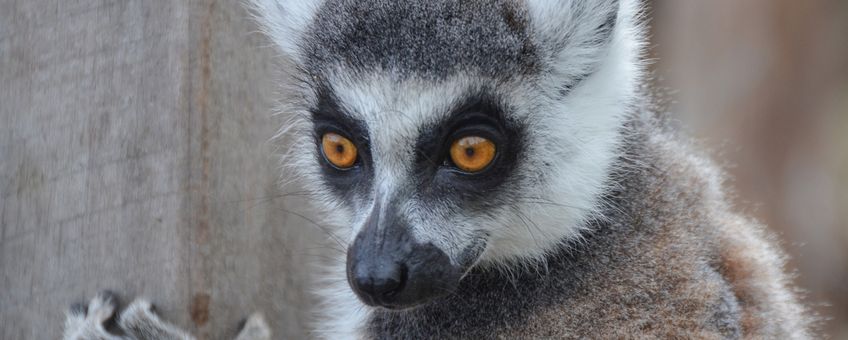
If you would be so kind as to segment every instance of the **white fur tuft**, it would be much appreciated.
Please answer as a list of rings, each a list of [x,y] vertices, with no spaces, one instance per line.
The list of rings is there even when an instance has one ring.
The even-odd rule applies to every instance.
[[[301,58],[298,44],[304,31],[313,20],[318,9],[322,5],[323,0],[250,0],[249,7],[254,17],[259,23],[262,30],[278,47],[284,54],[296,60]]]
[[[482,262],[509,271],[511,266],[543,265],[544,256],[564,242],[579,241],[581,231],[590,220],[604,218],[600,214],[604,207],[600,196],[607,190],[605,186],[615,160],[619,155],[622,124],[630,114],[638,95],[638,87],[642,78],[643,28],[639,14],[639,1],[620,1],[615,28],[608,43],[606,53],[589,53],[589,49],[599,49],[599,45],[585,44],[555,52],[552,56],[554,68],[540,86],[548,94],[522,98],[526,103],[520,105],[531,109],[532,121],[538,123],[531,127],[536,143],[525,158],[538,161],[544,160],[550,165],[536,164],[549,175],[537,178],[541,182],[526,203],[516,207],[509,225],[528,225],[525,229],[512,227],[491,241]],[[602,20],[591,16],[610,12],[605,6],[614,1],[558,1],[535,0],[527,2],[531,20],[538,33],[551,44],[568,45],[567,37],[594,27]],[[594,67],[595,71],[575,87],[564,100],[554,96],[566,74],[572,77],[586,72],[586,67]],[[589,6],[590,10],[574,7]]]

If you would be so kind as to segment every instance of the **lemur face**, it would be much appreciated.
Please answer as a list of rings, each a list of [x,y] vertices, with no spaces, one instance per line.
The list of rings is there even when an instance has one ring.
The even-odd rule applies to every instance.
[[[564,241],[572,239],[597,207],[614,151],[627,97],[631,95],[635,69],[628,41],[618,41],[620,3],[616,0],[458,1],[338,0],[288,4],[272,0],[255,0],[256,7],[268,33],[298,66],[300,99],[290,106],[297,116],[289,128],[299,138],[292,161],[325,208],[327,219],[337,225],[347,244],[347,280],[364,304],[394,309],[413,307],[450,293],[473,266],[537,259]]]

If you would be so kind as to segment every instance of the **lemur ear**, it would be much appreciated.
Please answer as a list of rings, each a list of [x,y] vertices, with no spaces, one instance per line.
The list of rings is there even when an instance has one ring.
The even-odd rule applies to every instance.
[[[299,45],[304,32],[313,20],[318,8],[322,5],[322,0],[250,0],[249,4],[255,18],[259,23],[262,30],[277,46],[282,52],[296,61],[300,60],[300,52]]]
[[[617,23],[620,4],[618,0],[526,0],[530,24],[533,29],[534,38],[547,54],[546,56],[557,68],[558,73],[566,73],[575,76],[588,72],[593,62],[597,60],[599,53],[611,38]]]

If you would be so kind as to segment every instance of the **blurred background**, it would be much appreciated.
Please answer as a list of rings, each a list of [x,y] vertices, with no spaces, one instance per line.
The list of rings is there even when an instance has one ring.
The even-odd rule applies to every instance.
[[[278,186],[278,147],[268,142],[280,120],[269,116],[278,92],[274,82],[280,70],[285,69],[238,1],[44,0],[1,0],[0,5],[0,339],[58,339],[65,306],[87,299],[103,288],[116,289],[125,299],[140,295],[152,299],[164,316],[205,339],[229,339],[239,320],[255,310],[264,311],[276,333],[283,338],[303,338],[309,334],[311,262],[322,259],[324,234],[315,225],[296,188]],[[780,236],[808,304],[826,319],[821,328],[834,339],[848,339],[848,28],[848,0],[650,0],[652,68],[654,84],[678,126],[696,138],[729,172],[738,208],[766,223]]]
[[[731,176],[738,206],[765,223],[780,236],[791,257],[790,265],[798,270],[796,282],[806,291],[806,301],[828,320],[823,326],[835,339],[848,339],[848,0],[709,0],[653,0],[651,14],[653,68],[656,86],[668,88],[672,98],[668,110],[679,119],[679,124],[711,151]]]

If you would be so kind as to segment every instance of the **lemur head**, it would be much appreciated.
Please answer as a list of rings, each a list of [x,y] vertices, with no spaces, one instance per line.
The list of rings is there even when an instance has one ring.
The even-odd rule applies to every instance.
[[[347,280],[364,304],[396,309],[415,306],[451,292],[472,266],[522,265],[543,259],[546,253],[579,236],[588,219],[595,219],[616,152],[621,128],[638,82],[640,39],[636,0],[441,0],[412,1],[380,0],[334,0],[316,1],[254,0],[254,8],[268,36],[297,65],[297,100],[286,109],[296,117],[287,128],[298,138],[287,161],[303,175],[305,184],[316,193],[329,221],[338,227],[347,247]]]

